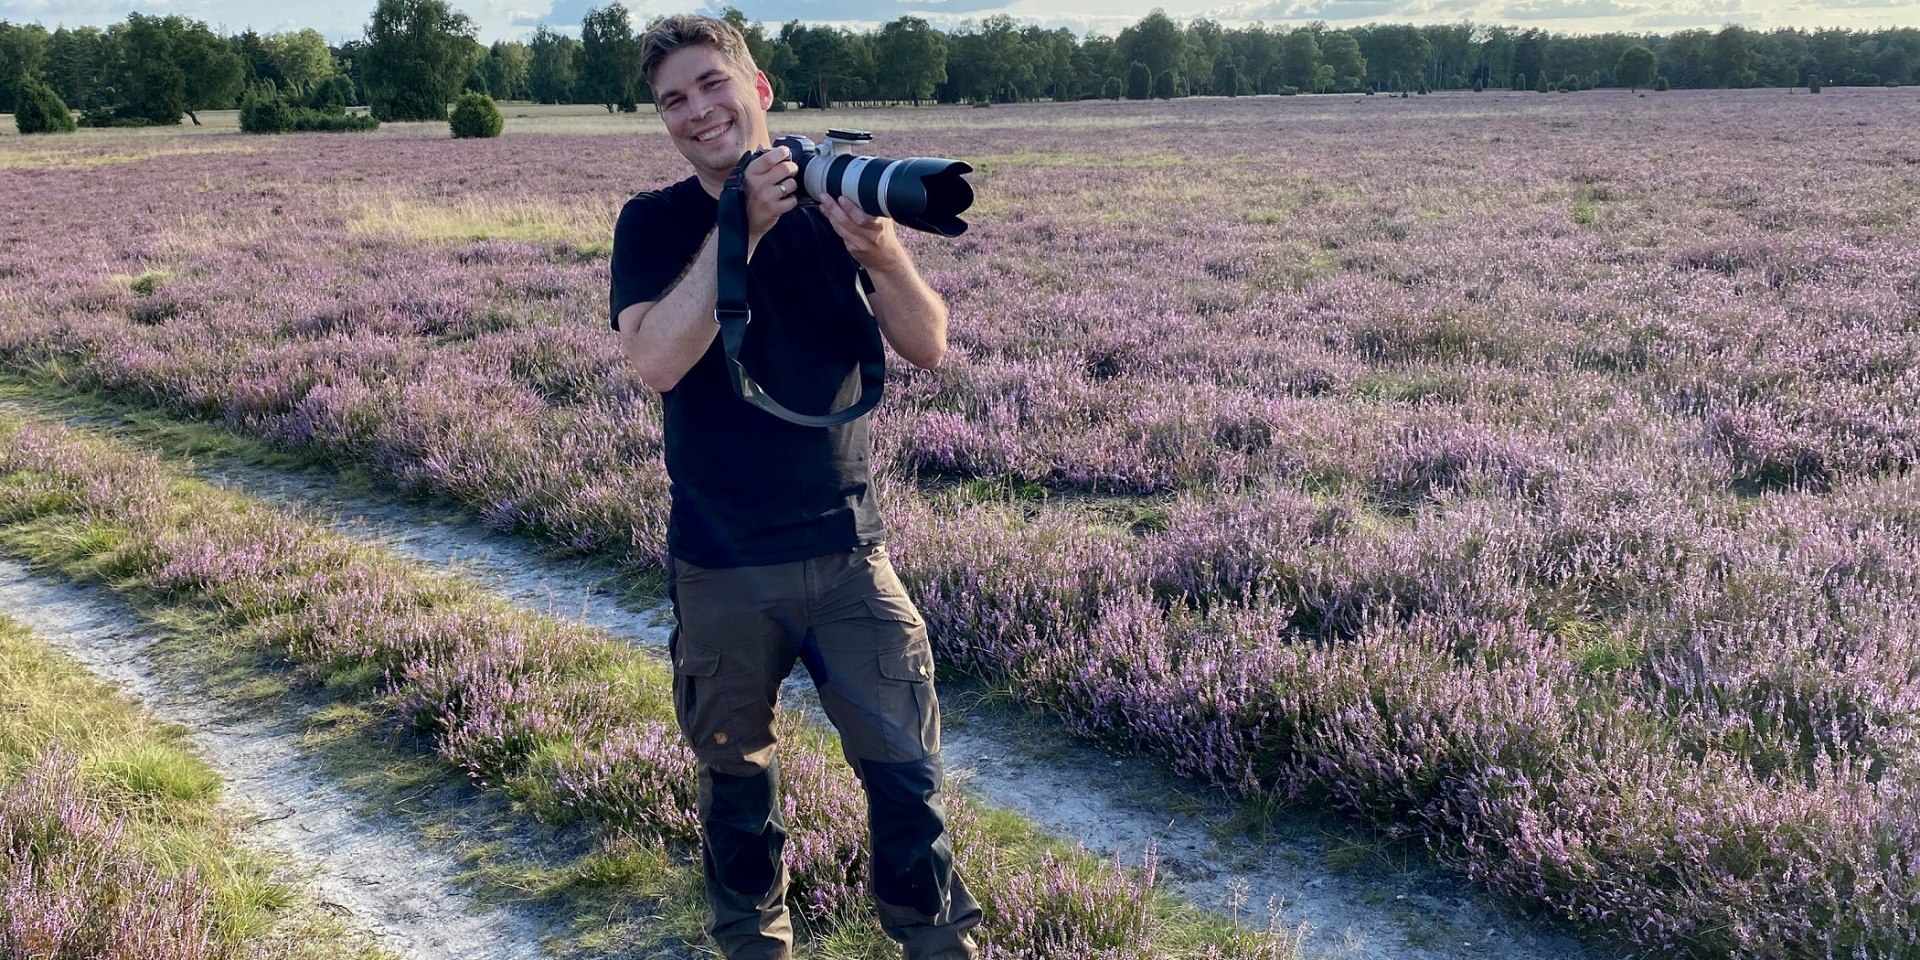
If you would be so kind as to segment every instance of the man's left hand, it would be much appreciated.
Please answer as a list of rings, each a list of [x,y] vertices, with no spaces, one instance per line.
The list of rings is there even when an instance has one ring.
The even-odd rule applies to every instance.
[[[853,199],[842,196],[820,204],[821,209],[853,258],[870,271],[880,271],[906,260],[907,254],[897,235],[894,221],[889,218],[869,216]]]

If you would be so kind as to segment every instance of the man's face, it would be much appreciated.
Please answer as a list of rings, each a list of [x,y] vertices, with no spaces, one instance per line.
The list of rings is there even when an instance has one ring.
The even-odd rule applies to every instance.
[[[691,162],[704,180],[716,184],[723,181],[745,151],[770,145],[764,114],[772,101],[771,88],[763,73],[748,70],[728,60],[713,46],[699,45],[680,48],[665,58],[655,71],[654,85],[656,101],[667,130],[678,150]]]

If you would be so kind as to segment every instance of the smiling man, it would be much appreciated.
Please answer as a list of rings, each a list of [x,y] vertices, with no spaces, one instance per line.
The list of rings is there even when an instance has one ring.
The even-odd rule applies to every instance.
[[[670,642],[677,719],[698,760],[698,795],[711,935],[731,960],[783,960],[792,952],[773,716],[780,685],[798,661],[804,663],[869,799],[873,890],[882,926],[912,960],[960,960],[978,955],[970,934],[981,913],[952,865],[940,787],[939,724],[926,627],[891,566],[871,485],[867,417],[827,428],[796,425],[762,411],[735,394],[716,322],[719,197],[743,154],[765,150],[743,168],[751,322],[738,359],[770,396],[808,415],[844,408],[862,391],[857,368],[885,343],[908,362],[931,369],[946,350],[947,308],[921,277],[889,220],[866,215],[850,200],[802,206],[786,148],[770,149],[765,117],[773,93],[736,30],[723,20],[680,14],[654,26],[643,39],[643,68],[670,137],[694,176],[628,201],[615,228],[610,309],[625,354],[662,398],[665,460],[671,483],[668,554],[677,625]]]

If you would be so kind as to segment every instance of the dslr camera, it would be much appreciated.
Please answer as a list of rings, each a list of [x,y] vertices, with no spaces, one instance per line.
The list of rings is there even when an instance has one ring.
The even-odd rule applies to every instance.
[[[973,171],[969,163],[957,160],[923,157],[893,159],[853,154],[854,147],[872,142],[868,131],[831,129],[819,145],[805,136],[789,135],[774,139],[773,146],[787,146],[792,161],[798,166],[799,199],[802,204],[816,204],[829,198],[850,197],[869,215],[888,217],[905,226],[947,237],[960,236],[969,226],[957,216],[973,203],[973,190],[962,175]]]

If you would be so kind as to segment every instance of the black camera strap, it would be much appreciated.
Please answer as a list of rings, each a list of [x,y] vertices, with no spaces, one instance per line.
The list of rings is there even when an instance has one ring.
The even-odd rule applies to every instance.
[[[808,427],[830,427],[850,422],[869,412],[881,399],[885,381],[884,350],[876,327],[869,339],[868,354],[859,364],[863,393],[847,408],[822,415],[799,414],[778,403],[746,372],[739,358],[751,316],[748,300],[748,224],[744,186],[744,169],[756,154],[749,152],[738,162],[728,178],[719,199],[717,250],[717,295],[714,317],[720,331],[734,393],[746,402],[782,420]]]

